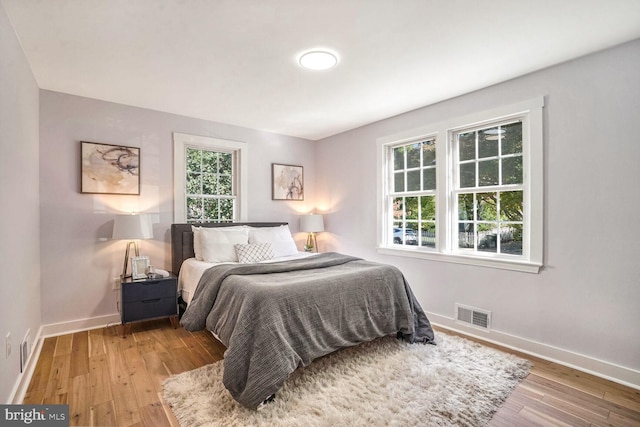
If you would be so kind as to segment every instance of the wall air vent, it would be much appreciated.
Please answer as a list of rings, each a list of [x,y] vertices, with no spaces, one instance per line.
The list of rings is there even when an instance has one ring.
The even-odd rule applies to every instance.
[[[457,321],[480,329],[489,330],[491,321],[491,312],[489,311],[462,305],[457,303],[455,304],[456,316],[455,320]]]

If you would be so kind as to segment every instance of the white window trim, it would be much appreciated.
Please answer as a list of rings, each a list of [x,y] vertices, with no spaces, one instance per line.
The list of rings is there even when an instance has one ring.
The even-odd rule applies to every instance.
[[[238,221],[247,221],[248,215],[248,143],[187,134],[173,132],[174,148],[174,223],[186,223],[186,214],[185,210],[186,202],[186,184],[185,155],[186,147],[220,151],[235,152],[236,164],[233,166],[237,169],[235,186],[237,194],[236,205]]]
[[[377,231],[378,253],[388,255],[401,256],[533,273],[538,273],[543,264],[543,193],[544,189],[543,162],[543,117],[544,97],[537,98],[468,115],[377,139],[377,170],[378,200]],[[503,120],[527,113],[529,122],[527,135],[523,134],[523,173],[529,184],[529,190],[525,196],[526,203],[525,228],[530,240],[528,251],[528,259],[511,259],[507,256],[495,256],[491,254],[467,254],[454,253],[450,230],[453,225],[448,214],[451,208],[450,192],[452,184],[447,177],[447,170],[451,170],[453,160],[452,145],[449,140],[456,130],[491,122]],[[445,166],[437,169],[437,201],[436,218],[437,226],[436,249],[414,248],[389,243],[385,234],[385,223],[388,210],[386,194],[389,182],[387,159],[387,151],[389,146],[421,138],[432,137],[436,135],[436,164]]]

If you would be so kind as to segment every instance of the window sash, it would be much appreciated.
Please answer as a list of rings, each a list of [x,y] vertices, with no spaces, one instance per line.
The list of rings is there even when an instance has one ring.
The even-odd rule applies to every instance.
[[[423,213],[424,207],[422,202],[428,200],[423,198],[433,198],[432,204],[436,205],[436,191],[437,185],[436,176],[437,166],[431,160],[431,155],[426,154],[432,151],[436,152],[434,136],[420,138],[395,144],[389,146],[386,153],[388,170],[387,204],[391,210],[387,216],[388,220],[386,240],[387,244],[404,246],[408,245],[429,248],[435,248],[437,244],[437,222],[434,214],[432,219],[425,219]],[[417,200],[415,208],[418,211],[407,217],[407,200]],[[417,182],[413,181],[415,185],[410,185],[409,173],[417,174]],[[430,174],[433,170],[433,182],[425,182],[425,172]],[[410,159],[411,150],[417,148],[419,154],[418,159],[414,156]],[[397,178],[402,175],[402,190],[398,191]],[[402,209],[398,218],[398,207],[396,201],[402,199]],[[402,153],[402,162],[398,162],[397,153]]]

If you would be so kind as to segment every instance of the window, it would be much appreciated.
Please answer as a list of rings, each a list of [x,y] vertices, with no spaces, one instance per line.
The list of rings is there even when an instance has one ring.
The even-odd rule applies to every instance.
[[[230,222],[246,219],[246,165],[247,149],[245,143],[197,136],[174,133],[174,214],[176,222]]]
[[[401,144],[392,148],[392,190],[389,195],[389,204],[392,208],[391,225],[393,245],[410,245],[435,247],[436,222],[435,217],[436,161],[436,147],[434,138]]]
[[[522,121],[511,123],[501,123],[472,130],[453,132],[453,142],[454,163],[453,172],[454,182],[452,194],[456,211],[454,229],[458,230],[457,248],[463,251],[518,255],[523,255],[523,193],[524,187],[522,165]]]
[[[542,116],[543,98],[447,121],[379,140],[379,162],[380,214],[379,249],[382,253],[532,272],[537,272],[542,264]]]

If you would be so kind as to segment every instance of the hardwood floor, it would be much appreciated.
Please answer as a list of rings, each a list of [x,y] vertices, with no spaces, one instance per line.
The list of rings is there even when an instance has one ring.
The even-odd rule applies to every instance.
[[[162,382],[168,376],[199,367],[222,359],[225,348],[206,331],[191,333],[179,327],[175,330],[167,319],[134,324],[130,335],[123,339],[118,326],[82,332],[45,339],[32,379],[24,399],[24,403],[35,404],[45,403],[70,405],[70,426],[179,426],[162,397]],[[534,365],[530,374],[514,391],[493,418],[491,426],[640,426],[640,391],[614,383],[546,361],[493,346],[531,360]]]
[[[616,426],[625,427],[640,426],[640,391],[570,368],[478,340],[474,340],[480,343],[518,356],[533,362],[533,366],[529,374],[515,389],[492,419],[490,425],[507,427],[522,426],[591,426],[595,427]],[[438,328],[437,332],[452,333]]]

